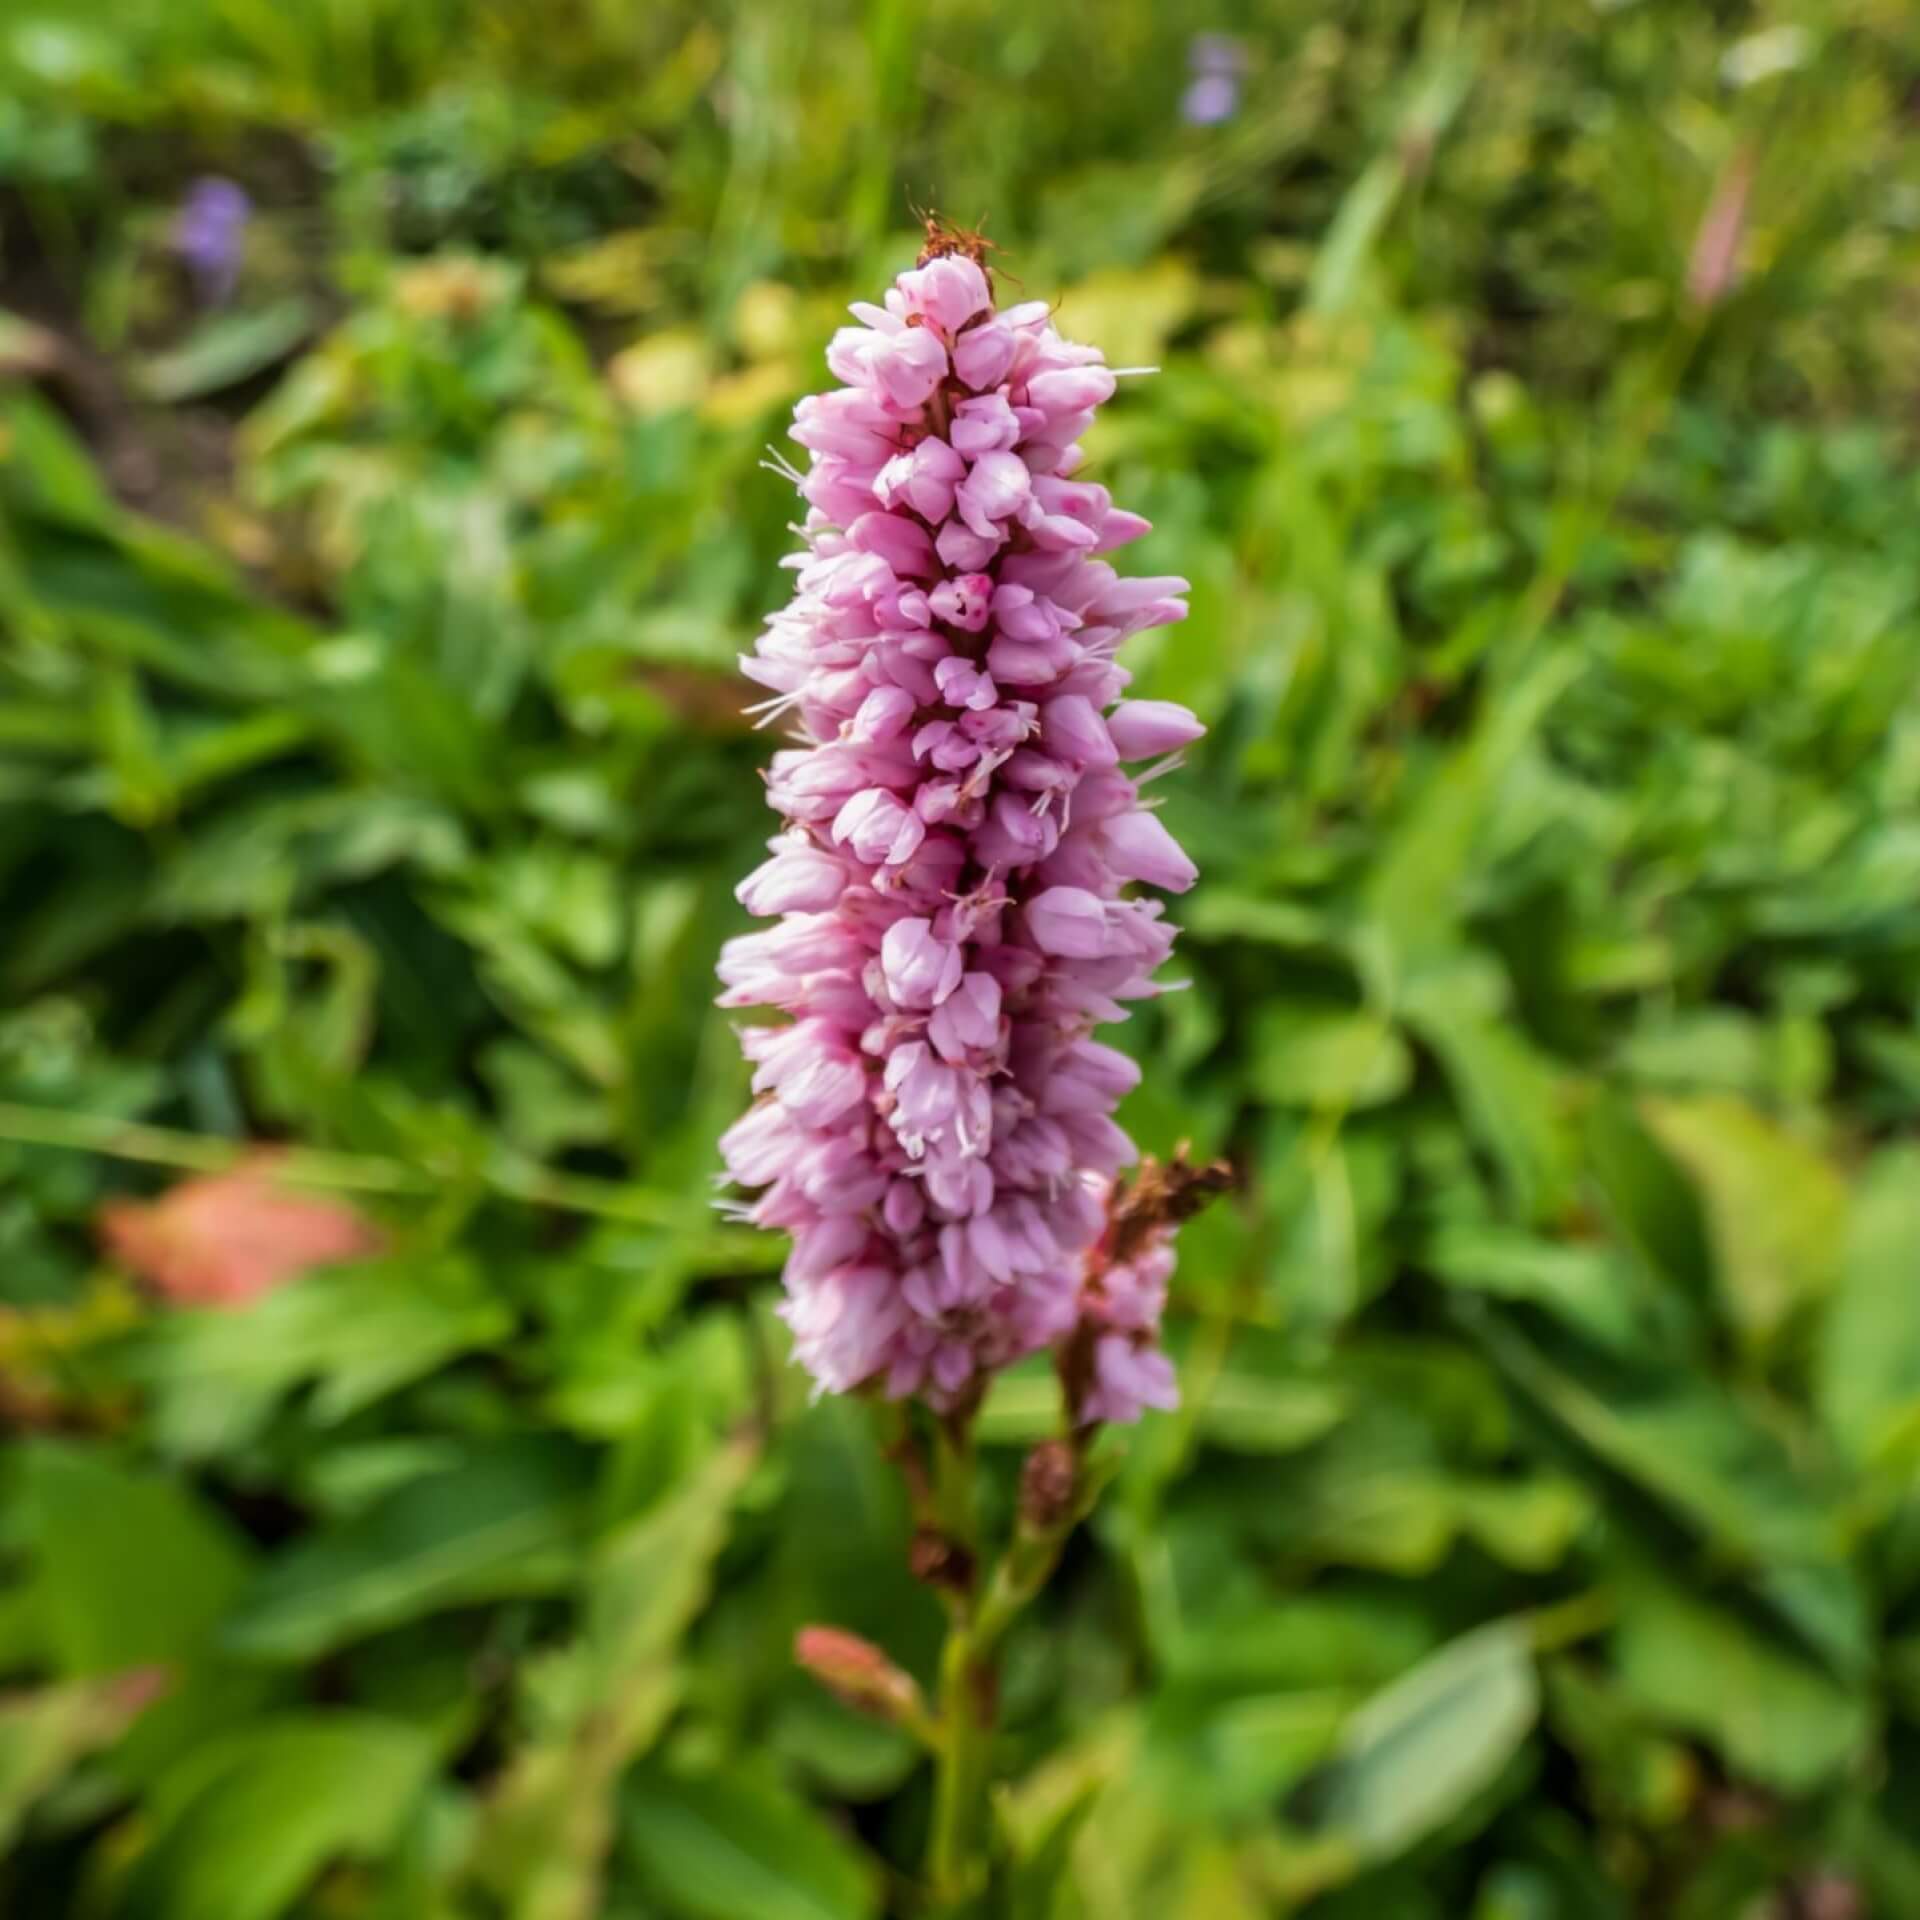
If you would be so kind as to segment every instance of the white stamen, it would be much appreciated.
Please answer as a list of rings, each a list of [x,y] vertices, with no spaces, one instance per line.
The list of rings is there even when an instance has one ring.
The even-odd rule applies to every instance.
[[[772,444],[766,444],[765,451],[771,457],[759,463],[762,468],[775,473],[797,487],[803,485],[803,476],[782,451]]]

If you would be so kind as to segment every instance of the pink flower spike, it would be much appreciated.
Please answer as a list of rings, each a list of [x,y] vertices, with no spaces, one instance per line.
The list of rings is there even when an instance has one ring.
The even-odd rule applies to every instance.
[[[1092,1034],[1154,988],[1174,936],[1160,903],[1132,889],[1187,887],[1194,869],[1122,767],[1167,756],[1200,734],[1195,718],[1170,702],[1120,700],[1130,677],[1113,655],[1127,635],[1185,613],[1178,578],[1125,578],[1094,557],[1148,530],[1099,486],[1075,479],[1079,435],[1116,384],[1097,351],[1061,339],[1040,301],[996,312],[990,275],[959,242],[941,244],[833,338],[827,360],[844,385],[798,404],[792,436],[809,453],[792,602],[769,619],[745,671],[769,693],[758,711],[797,739],[771,756],[765,796],[787,824],[738,896],[766,925],[726,942],[718,964],[724,1006],[774,1008],[785,1020],[742,1028],[756,1100],[720,1143],[729,1176],[751,1194],[744,1217],[792,1236],[783,1309],[796,1357],[825,1390],[920,1394],[942,1410],[969,1403],[988,1376],[1036,1351],[1057,1349],[1079,1421],[1131,1419],[1175,1394],[1157,1334],[1173,1259],[1169,1226],[1116,1252],[1112,1182],[1138,1156],[1113,1114],[1139,1069]]]
[[[736,888],[736,896],[749,911],[761,915],[781,914],[791,911],[819,911],[834,905],[846,890],[847,876],[843,862],[803,841],[775,841],[775,855]]]
[[[1048,702],[1042,713],[1042,739],[1047,750],[1058,757],[1063,764],[1077,770],[1115,765],[1118,755],[1107,725],[1090,700],[1079,694],[1069,694]]]

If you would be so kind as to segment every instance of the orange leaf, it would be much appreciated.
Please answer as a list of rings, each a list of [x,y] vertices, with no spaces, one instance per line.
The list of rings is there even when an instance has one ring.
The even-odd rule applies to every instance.
[[[108,1253],[172,1303],[239,1307],[280,1286],[312,1267],[361,1257],[377,1251],[382,1241],[373,1226],[342,1202],[289,1190],[275,1178],[276,1154],[262,1153],[227,1173],[185,1181],[151,1203],[115,1202],[102,1207],[97,1224]]]

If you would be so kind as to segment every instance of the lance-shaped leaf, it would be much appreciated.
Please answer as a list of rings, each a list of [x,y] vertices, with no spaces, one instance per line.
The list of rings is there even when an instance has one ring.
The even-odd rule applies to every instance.
[[[753,1450],[742,1442],[718,1449],[675,1495],[619,1529],[597,1551],[587,1578],[585,1623],[579,1639],[528,1673],[528,1717],[547,1723],[541,1734],[522,1747],[488,1800],[477,1839],[475,1871],[516,1920],[587,1920],[600,1911],[603,1866],[614,1830],[613,1790],[626,1765],[652,1746],[678,1699],[680,1642],[708,1596],[713,1562],[727,1539],[734,1498],[753,1462]]]

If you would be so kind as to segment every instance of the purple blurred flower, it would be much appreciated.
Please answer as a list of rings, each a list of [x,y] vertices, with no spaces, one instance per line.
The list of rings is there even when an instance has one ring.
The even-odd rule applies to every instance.
[[[253,208],[249,195],[236,183],[221,176],[204,176],[190,186],[174,219],[170,247],[188,268],[202,304],[218,305],[230,297],[237,279],[246,229]]]
[[[1231,118],[1239,103],[1239,87],[1236,79],[1222,75],[1205,75],[1193,81],[1182,96],[1182,117],[1190,125],[1201,126],[1217,125]]]
[[[1242,44],[1230,36],[1213,33],[1196,34],[1189,42],[1188,63],[1193,77],[1182,98],[1181,115],[1189,125],[1214,126],[1231,118],[1240,105],[1241,84],[1246,62]]]

